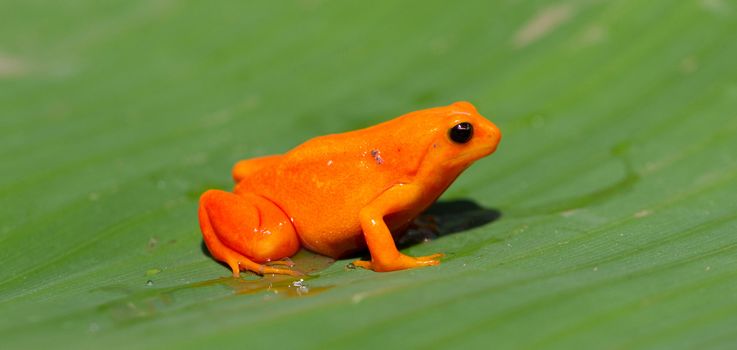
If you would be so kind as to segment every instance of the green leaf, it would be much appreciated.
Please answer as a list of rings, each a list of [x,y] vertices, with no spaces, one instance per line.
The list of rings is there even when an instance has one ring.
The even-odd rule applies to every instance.
[[[728,0],[644,1],[482,1],[334,2],[306,0],[286,2],[69,1],[65,2],[7,1],[0,3],[0,330],[1,348],[283,347],[348,348],[405,347],[596,348],[733,348],[737,342],[737,68],[737,4]],[[433,209],[444,234],[403,250],[411,255],[445,252],[441,266],[389,273],[345,268],[351,260],[333,261],[304,251],[293,259],[300,267],[314,271],[301,290],[285,277],[231,279],[228,269],[212,260],[203,248],[196,217],[197,197],[208,188],[231,189],[229,169],[239,159],[283,152],[311,137],[364,127],[416,109],[446,104],[468,99],[499,126],[505,135],[497,153],[467,169]]]

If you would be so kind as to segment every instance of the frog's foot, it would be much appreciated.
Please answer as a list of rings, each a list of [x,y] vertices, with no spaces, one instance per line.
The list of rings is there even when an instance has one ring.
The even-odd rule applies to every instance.
[[[441,254],[441,253],[418,257],[412,257],[401,253],[394,259],[384,259],[380,262],[372,260],[373,261],[355,260],[352,265],[379,272],[384,272],[393,271],[426,266],[432,266],[440,264],[439,258],[445,255]]]
[[[203,237],[209,251],[216,260],[226,263],[233,272],[233,276],[238,277],[243,269],[260,274],[283,274],[295,276],[301,275],[299,271],[269,266],[259,262],[275,262],[292,255],[299,249],[299,240],[289,219],[276,205],[262,197],[252,194],[237,195],[223,191],[211,190],[204,193],[200,200],[199,217]],[[275,265],[290,265],[287,261]]]
[[[261,275],[268,274],[279,274],[295,276],[301,276],[304,274],[298,271],[284,268],[273,267],[270,265],[281,265],[291,267],[295,264],[287,264],[285,261],[285,264],[274,264],[274,262],[270,262],[265,264],[256,263],[242,255],[235,253],[239,256],[238,261],[239,270],[246,270],[254,272]],[[239,272],[233,271],[234,277],[239,277]],[[233,265],[229,264],[228,265],[233,269]]]
[[[268,265],[256,263],[244,256],[232,251],[232,254],[225,254],[228,256],[217,260],[225,261],[231,269],[233,273],[233,277],[240,277],[240,271],[245,270],[257,273],[261,275],[268,274],[279,274],[295,276],[302,276],[303,274],[299,271],[282,268],[276,268]],[[294,264],[288,265],[290,268]],[[283,266],[287,264],[279,264]]]
[[[294,267],[295,265],[296,264],[292,261],[288,259],[284,260],[279,260],[266,262],[265,265],[273,266],[276,265],[281,266]]]

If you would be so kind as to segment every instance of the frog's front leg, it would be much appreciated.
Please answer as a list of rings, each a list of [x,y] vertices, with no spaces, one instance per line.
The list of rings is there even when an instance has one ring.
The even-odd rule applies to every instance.
[[[271,201],[258,195],[248,193],[239,195],[217,190],[209,190],[203,194],[200,200],[199,215],[200,225],[205,243],[214,258],[227,264],[232,270],[234,277],[238,277],[241,270],[248,270],[261,274],[278,274],[299,275],[298,271],[267,266],[260,263],[278,260],[295,254],[300,246],[299,239],[287,215]]]
[[[359,218],[365,239],[371,255],[371,261],[355,261],[354,265],[380,272],[392,271],[424,266],[436,265],[440,263],[437,259],[444,254],[436,254],[420,257],[411,257],[399,252],[384,219],[386,215],[411,209],[414,203],[418,201],[422,194],[421,189],[416,185],[398,184],[383,193],[360,212]]]

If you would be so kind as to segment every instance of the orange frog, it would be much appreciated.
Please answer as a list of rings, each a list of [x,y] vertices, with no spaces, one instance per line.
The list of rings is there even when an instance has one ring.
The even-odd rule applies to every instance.
[[[392,271],[439,264],[440,253],[418,258],[399,253],[394,241],[416,217],[435,201],[463,171],[475,161],[494,152],[501,137],[499,129],[478,113],[474,106],[467,102],[457,102],[452,105],[416,111],[365,129],[313,138],[286,153],[239,161],[232,170],[236,185],[233,193],[210,189],[200,197],[199,220],[205,243],[214,258],[227,264],[237,277],[242,269],[260,273],[299,275],[298,271],[272,265],[289,265],[283,259],[296,253],[300,247],[335,258],[345,257],[369,247],[371,261],[355,261],[354,265],[376,271]]]

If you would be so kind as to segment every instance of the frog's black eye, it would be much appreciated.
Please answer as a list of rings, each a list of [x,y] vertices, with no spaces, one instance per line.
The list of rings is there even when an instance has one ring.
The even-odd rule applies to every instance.
[[[473,125],[467,122],[463,122],[456,125],[449,130],[449,136],[452,141],[456,143],[463,144],[468,142],[472,138],[473,134]]]

